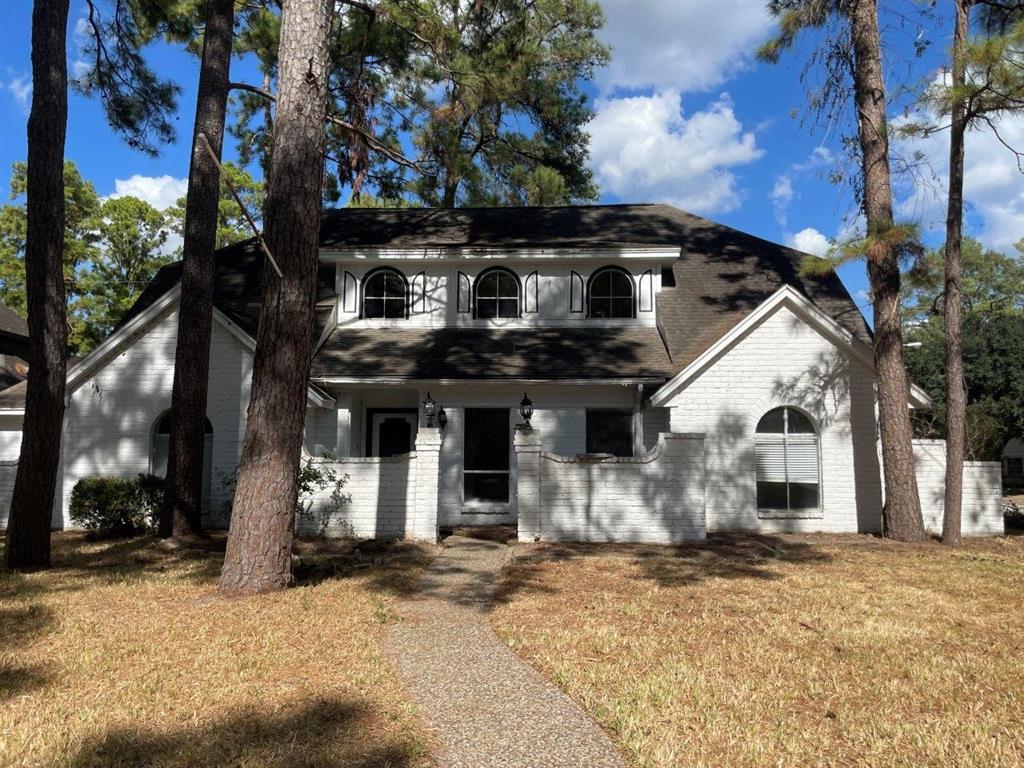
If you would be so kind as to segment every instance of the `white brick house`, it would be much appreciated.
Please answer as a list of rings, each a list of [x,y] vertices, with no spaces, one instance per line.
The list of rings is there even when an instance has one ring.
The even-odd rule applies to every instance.
[[[806,279],[796,273],[801,254],[664,205],[631,205],[553,208],[430,210],[339,210],[324,212],[315,353],[308,395],[305,450],[346,477],[344,503],[332,510],[327,533],[434,538],[440,528],[457,524],[518,523],[522,539],[679,541],[717,529],[879,531],[882,505],[870,330],[836,275]],[[174,358],[180,264],[161,271],[109,339],[71,371],[55,527],[64,527],[70,491],[79,477],[94,474],[129,476],[163,470]],[[207,514],[210,525],[226,525],[228,490],[221,481],[235,472],[244,430],[263,263],[258,249],[249,241],[219,252],[210,374]],[[966,532],[997,533],[1002,521],[988,491],[989,467],[968,467]],[[533,403],[532,431],[515,429],[524,392]],[[428,426],[423,403],[429,399],[444,411],[443,428]],[[0,392],[0,409],[16,410],[13,396]],[[927,398],[915,388],[908,406],[927,406]]]

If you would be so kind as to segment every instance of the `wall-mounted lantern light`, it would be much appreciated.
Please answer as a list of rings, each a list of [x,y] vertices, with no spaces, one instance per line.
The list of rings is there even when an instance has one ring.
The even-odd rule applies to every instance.
[[[520,413],[526,426],[530,428],[530,421],[534,412],[532,401],[527,396],[525,392],[520,404]]]
[[[426,427],[434,427],[434,420],[437,413],[437,404],[428,391],[427,395],[422,404],[423,406],[423,410],[426,420]]]

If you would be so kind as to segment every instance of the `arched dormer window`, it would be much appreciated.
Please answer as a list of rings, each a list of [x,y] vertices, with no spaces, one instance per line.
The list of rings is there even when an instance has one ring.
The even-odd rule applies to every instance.
[[[363,278],[362,317],[368,319],[404,319],[408,317],[409,295],[409,284],[404,275],[397,270],[389,267],[383,267],[370,272]]]
[[[521,314],[521,284],[519,278],[510,270],[500,267],[484,270],[477,278],[474,287],[474,307],[475,317],[483,319],[502,319],[519,318]]]
[[[588,316],[594,318],[634,318],[636,314],[636,297],[633,279],[624,269],[609,266],[599,269],[592,274],[588,282],[587,292],[588,298]]]
[[[791,407],[780,407],[770,411],[761,418],[757,425],[755,439],[757,499],[758,508],[764,510],[791,512],[818,510],[820,502],[819,437],[811,420],[799,410]]]

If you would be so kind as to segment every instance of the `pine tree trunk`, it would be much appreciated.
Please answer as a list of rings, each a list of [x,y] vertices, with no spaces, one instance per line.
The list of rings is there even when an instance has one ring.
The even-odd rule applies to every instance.
[[[227,595],[251,594],[285,587],[291,580],[291,554],[298,474],[312,349],[325,140],[324,124],[327,88],[327,48],[333,0],[286,0],[282,11],[278,107],[274,129],[271,172],[265,206],[266,240],[284,275],[280,278],[266,266],[250,402],[220,590]]]
[[[203,134],[219,159],[221,154],[227,102],[234,19],[234,0],[209,0],[200,73],[183,235],[183,260],[172,403],[172,416],[165,504],[161,511],[160,535],[181,537],[202,532],[201,514],[206,413],[213,304],[214,262],[220,191],[219,171],[200,139]]]
[[[67,328],[63,265],[65,198],[63,167],[67,120],[66,32],[70,0],[36,0],[33,8],[31,54],[33,77],[32,105],[28,123],[27,220],[25,254],[29,339],[29,368],[22,443],[6,534],[5,562],[8,567],[22,569],[45,567],[50,565],[50,534],[60,450],[64,405]]]
[[[904,541],[919,541],[925,538],[913,458],[912,433],[908,403],[909,383],[904,362],[900,298],[900,273],[896,249],[884,238],[893,225],[892,199],[886,119],[886,102],[875,0],[856,0],[851,18],[854,57],[854,83],[864,178],[863,205],[870,242],[867,264],[874,311],[875,361],[878,379],[879,414],[885,493],[883,532],[885,536]]]
[[[946,228],[944,326],[946,346],[946,386],[947,420],[945,486],[942,543],[952,546],[960,545],[961,531],[963,467],[966,443],[966,395],[964,383],[961,341],[961,321],[962,305],[961,290],[962,264],[961,260],[965,137],[967,123],[964,99],[956,94],[952,102],[950,137],[950,165]],[[954,0],[956,14],[952,66],[952,84],[955,89],[962,87],[965,81],[963,49],[967,41],[969,0]]]

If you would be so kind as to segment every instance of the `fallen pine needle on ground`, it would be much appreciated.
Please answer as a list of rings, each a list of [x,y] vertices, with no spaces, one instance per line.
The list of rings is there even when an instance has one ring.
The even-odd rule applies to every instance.
[[[1024,538],[971,540],[955,551],[936,544],[902,545],[862,536],[716,536],[705,543],[677,547],[557,545],[522,546],[505,574],[492,620],[495,630],[517,653],[564,689],[609,732],[632,766],[731,766],[943,766],[993,768],[1024,765]]]
[[[429,741],[377,646],[395,596],[411,585],[429,558],[429,549],[401,545],[362,562],[304,553],[299,586],[281,592],[238,600],[221,600],[215,592],[222,557],[218,552],[166,551],[149,538],[94,542],[77,533],[54,534],[54,569],[33,573],[0,573],[0,766],[343,766],[409,768],[429,765]]]

